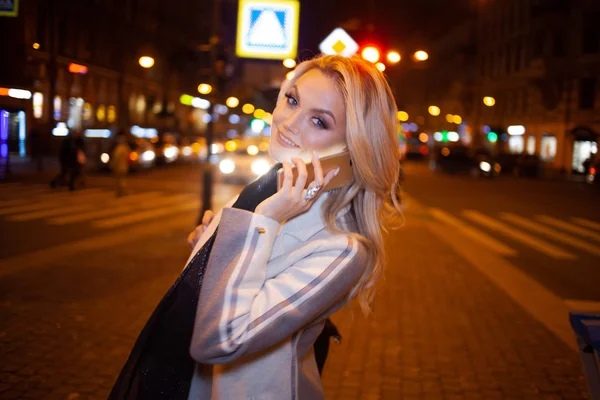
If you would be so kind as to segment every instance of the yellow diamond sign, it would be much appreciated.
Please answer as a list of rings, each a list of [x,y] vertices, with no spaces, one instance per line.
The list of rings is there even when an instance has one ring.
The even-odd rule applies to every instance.
[[[359,47],[358,45],[346,31],[341,28],[336,28],[323,40],[319,46],[320,51],[324,54],[329,55],[333,55],[335,54],[349,57],[353,55],[358,51]]]

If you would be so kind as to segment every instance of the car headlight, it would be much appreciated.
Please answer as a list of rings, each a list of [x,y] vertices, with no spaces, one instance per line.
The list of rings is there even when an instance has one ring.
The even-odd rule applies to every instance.
[[[102,163],[106,164],[110,161],[110,157],[109,154],[105,153],[102,153],[100,157]]]
[[[149,162],[154,160],[155,159],[155,155],[154,151],[150,150],[147,150],[143,152],[141,156],[142,161]]]
[[[191,147],[189,146],[184,146],[182,150],[182,154],[187,157],[191,155],[192,155],[193,151]]]
[[[235,163],[230,159],[224,159],[226,160],[222,160],[219,164],[219,168],[221,172],[225,174],[229,174],[233,172],[235,169]]]
[[[252,162],[251,167],[252,172],[258,176],[260,176],[264,174],[269,171],[270,167],[269,163],[266,160],[262,159],[260,160],[256,160]]]
[[[486,172],[490,172],[491,171],[491,167],[490,163],[486,162],[487,161],[482,161],[481,163],[480,161],[479,167],[482,171]]]
[[[177,147],[173,146],[171,146],[165,148],[163,153],[166,158],[172,160],[176,158],[178,154],[179,151]]]

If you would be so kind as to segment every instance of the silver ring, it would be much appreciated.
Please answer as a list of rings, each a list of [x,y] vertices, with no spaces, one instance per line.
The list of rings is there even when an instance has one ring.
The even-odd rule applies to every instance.
[[[316,184],[318,185],[312,186],[308,189],[306,194],[304,198],[305,203],[306,202],[311,200],[318,194],[322,187],[320,184]]]

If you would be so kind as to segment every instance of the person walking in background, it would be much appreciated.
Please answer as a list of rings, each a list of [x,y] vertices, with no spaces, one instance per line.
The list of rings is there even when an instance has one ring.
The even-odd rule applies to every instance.
[[[67,183],[70,191],[75,190],[75,183],[80,176],[86,161],[84,142],[80,131],[74,130],[63,139],[59,152],[60,173],[50,182],[50,187],[55,188]]]
[[[116,196],[119,197],[126,195],[126,177],[129,170],[129,166],[128,162],[130,153],[130,149],[126,139],[126,135],[121,131],[119,131],[116,136],[116,145],[111,156],[111,168],[116,180]]]

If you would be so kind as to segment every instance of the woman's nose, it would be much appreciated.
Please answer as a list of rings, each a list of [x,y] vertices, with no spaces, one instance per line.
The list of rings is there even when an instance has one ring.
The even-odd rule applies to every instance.
[[[293,111],[295,112],[290,113],[284,121],[283,124],[284,128],[291,133],[295,135],[297,135],[299,131],[300,117],[300,113],[297,111]]]

